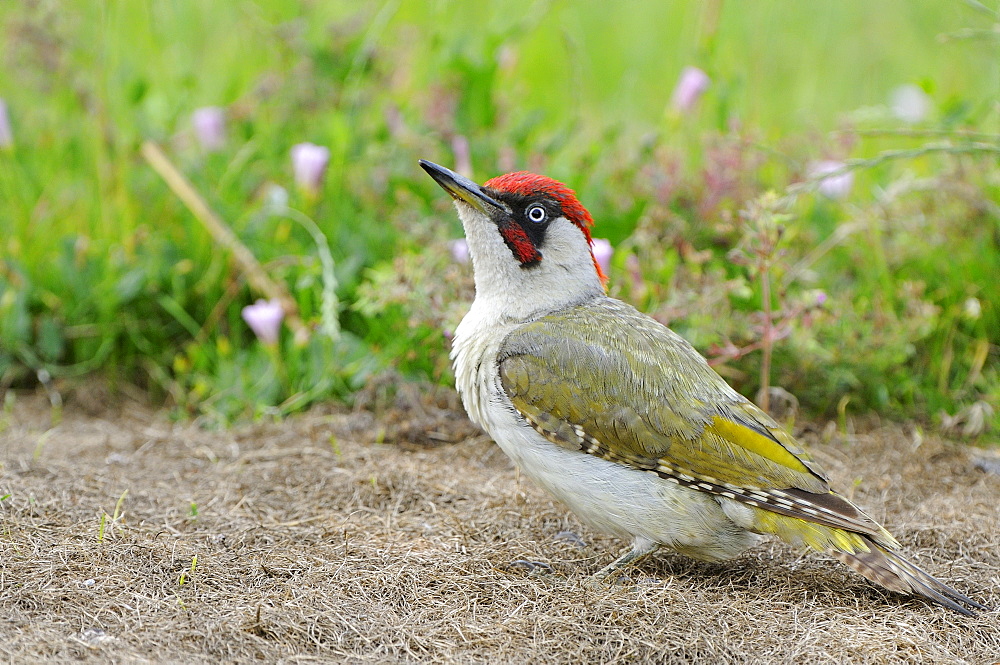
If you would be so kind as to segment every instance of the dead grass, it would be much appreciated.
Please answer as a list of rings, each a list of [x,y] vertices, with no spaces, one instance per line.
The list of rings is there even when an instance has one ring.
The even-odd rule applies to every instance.
[[[517,475],[502,453],[481,436],[437,447],[372,443],[388,431],[419,440],[419,427],[388,424],[366,413],[314,412],[285,422],[216,433],[172,423],[134,403],[94,415],[70,406],[62,423],[50,429],[47,411],[36,397],[21,396],[0,437],[0,512],[0,656],[9,661],[240,662],[388,661],[533,663],[598,662],[995,663],[1000,661],[1000,620],[995,612],[971,619],[878,590],[832,561],[773,544],[725,565],[702,564],[669,554],[658,555],[636,569],[632,584],[592,593],[581,586],[584,577],[609,561],[622,544],[584,530],[567,511]],[[841,488],[856,487],[855,498],[888,524],[921,565],[989,606],[1000,606],[1000,478],[976,467],[974,451],[932,438],[918,446],[900,427],[884,427],[859,435],[854,443],[813,444]],[[472,432],[462,415],[437,405],[432,410],[429,441]],[[565,532],[578,533],[587,544],[575,543]]]

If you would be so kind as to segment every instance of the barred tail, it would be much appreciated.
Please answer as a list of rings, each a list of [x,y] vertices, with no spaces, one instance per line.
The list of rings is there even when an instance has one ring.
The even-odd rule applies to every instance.
[[[851,554],[838,551],[831,552],[837,559],[871,581],[893,591],[921,596],[950,609],[965,615],[975,615],[970,608],[985,611],[989,609],[941,582],[896,552],[881,547],[868,540],[870,551]]]

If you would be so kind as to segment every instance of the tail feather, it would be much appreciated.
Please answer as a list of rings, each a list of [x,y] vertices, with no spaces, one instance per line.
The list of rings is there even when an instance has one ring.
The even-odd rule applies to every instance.
[[[918,595],[964,615],[975,615],[970,608],[989,612],[989,608],[969,598],[938,580],[896,552],[869,542],[870,552],[849,553],[838,551],[831,552],[837,559],[871,581],[890,590],[906,594]]]

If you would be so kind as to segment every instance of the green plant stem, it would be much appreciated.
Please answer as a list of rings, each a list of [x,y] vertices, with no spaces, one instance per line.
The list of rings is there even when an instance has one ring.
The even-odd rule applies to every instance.
[[[279,345],[275,344],[263,344],[266,350],[277,375],[279,381],[285,394],[292,393],[292,388],[287,369]]]
[[[287,207],[280,211],[281,215],[298,223],[308,231],[315,242],[322,267],[323,284],[321,306],[321,329],[331,340],[337,340],[340,335],[338,312],[339,304],[336,293],[337,283],[334,260],[330,251],[328,239],[312,218],[297,210]]]
[[[769,266],[765,265],[761,273],[762,306],[764,321],[763,325],[761,375],[758,401],[760,408],[766,412],[769,412],[769,391],[772,351],[773,342],[772,337],[772,322],[770,281]]]
[[[840,168],[808,179],[790,186],[785,190],[785,195],[776,202],[775,210],[790,208],[801,194],[815,190],[823,180],[843,175],[857,169],[870,168],[892,161],[902,159],[910,159],[936,153],[951,154],[975,154],[979,153],[1000,155],[1000,144],[976,142],[956,145],[951,143],[930,143],[918,148],[885,151],[871,158],[847,160]]]
[[[944,129],[908,129],[886,128],[874,128],[876,129],[837,130],[832,133],[836,135],[853,135],[865,137],[878,137],[887,136],[896,137],[919,138],[944,137],[952,139],[962,139],[978,141],[990,141],[997,140],[997,135],[985,132],[974,132],[962,130]]]

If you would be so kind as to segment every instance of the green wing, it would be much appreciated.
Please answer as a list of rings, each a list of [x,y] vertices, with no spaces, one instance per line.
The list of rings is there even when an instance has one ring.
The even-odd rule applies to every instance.
[[[685,340],[635,309],[614,299],[599,299],[524,325],[507,337],[500,350],[500,375],[504,390],[521,416],[546,438],[560,445],[657,474],[686,486],[735,499],[769,511],[823,525],[892,539],[888,533],[845,499],[830,491],[825,472],[775,421],[725,383]]]

